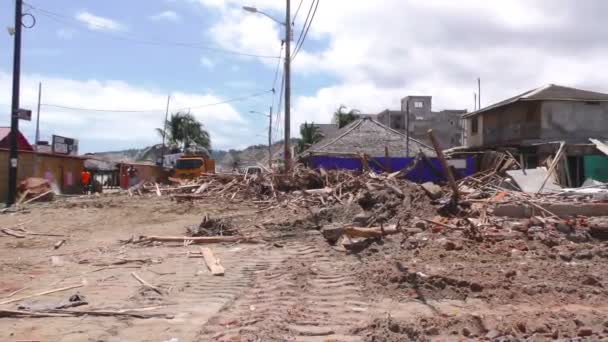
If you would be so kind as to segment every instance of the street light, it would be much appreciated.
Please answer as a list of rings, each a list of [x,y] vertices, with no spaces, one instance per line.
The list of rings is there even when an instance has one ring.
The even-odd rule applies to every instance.
[[[277,23],[281,25],[286,26],[286,24],[276,19],[270,15],[260,10],[255,7],[247,6],[243,6],[242,9],[248,12],[261,14],[269,18]]]
[[[259,13],[284,26],[285,26],[285,36],[284,41],[286,46],[285,53],[284,69],[285,91],[285,99],[284,103],[285,107],[284,111],[285,115],[284,130],[284,146],[285,172],[287,173],[291,165],[290,131],[291,127],[290,123],[291,89],[291,75],[290,71],[291,55],[291,30],[290,7],[290,0],[286,0],[286,17],[284,22],[279,21],[268,14],[261,11],[255,7],[247,6],[243,6],[243,10],[253,13]],[[269,126],[269,152],[270,150],[270,124]],[[271,109],[270,120],[271,122],[272,111],[272,107]]]

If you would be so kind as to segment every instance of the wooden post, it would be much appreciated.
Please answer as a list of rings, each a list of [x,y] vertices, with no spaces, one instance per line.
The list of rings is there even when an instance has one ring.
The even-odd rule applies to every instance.
[[[389,153],[388,146],[385,146],[385,161],[386,159],[385,167],[386,171],[390,173],[392,172],[390,157]]]
[[[537,194],[540,194],[544,188],[547,182],[554,172],[556,167],[562,156],[564,150],[565,144],[566,143],[562,141],[553,161],[551,163],[546,176],[541,186],[537,192]]]
[[[458,202],[459,196],[459,191],[453,175],[451,170],[448,165],[442,150],[436,138],[433,133],[433,129],[429,129],[428,134],[431,141],[436,152],[438,158],[444,171],[449,184],[452,189],[453,193],[453,200]]]

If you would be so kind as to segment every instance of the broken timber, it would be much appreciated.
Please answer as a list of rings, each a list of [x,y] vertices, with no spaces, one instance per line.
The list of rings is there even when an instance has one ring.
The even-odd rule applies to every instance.
[[[180,242],[182,243],[187,241],[193,244],[202,244],[216,243],[233,242],[256,243],[260,242],[251,238],[240,236],[214,236],[208,237],[170,236],[142,236],[140,241],[148,241],[152,242],[156,241],[161,242]]]
[[[212,249],[200,247],[201,254],[202,254],[206,264],[209,269],[214,276],[223,276],[225,272],[224,268],[220,263],[219,259],[216,258],[211,250]]]
[[[344,234],[345,234],[351,237],[359,237],[368,238],[381,237],[387,235],[391,235],[399,233],[398,227],[395,225],[391,225],[386,227],[382,227],[362,228],[351,226],[344,227]]]

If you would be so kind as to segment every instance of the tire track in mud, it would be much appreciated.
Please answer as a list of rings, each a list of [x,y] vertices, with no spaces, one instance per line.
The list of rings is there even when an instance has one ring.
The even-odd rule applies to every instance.
[[[358,337],[349,335],[348,331],[355,325],[366,320],[369,314],[370,304],[360,294],[360,289],[354,280],[354,275],[345,267],[344,258],[333,257],[324,240],[317,236],[285,242],[284,251],[285,260],[276,266],[257,274],[254,286],[208,321],[197,336],[198,340],[221,341],[325,341],[360,341]]]

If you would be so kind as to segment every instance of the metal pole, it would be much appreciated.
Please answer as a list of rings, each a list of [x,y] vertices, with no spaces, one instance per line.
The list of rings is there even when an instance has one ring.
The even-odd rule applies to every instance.
[[[478,110],[477,109],[477,95],[478,94],[474,93],[474,111]]]
[[[477,95],[478,101],[478,108],[480,111],[481,107],[481,82],[479,77],[478,80],[478,97]]]
[[[20,72],[21,52],[22,12],[22,0],[15,0],[14,37],[13,74],[12,93],[11,118],[10,145],[8,179],[8,189],[7,206],[14,205],[16,198],[17,176],[18,159],[17,142],[17,136],[19,131],[18,124],[18,116],[20,88]]]
[[[38,93],[37,115],[36,124],[35,142],[36,146],[40,140],[40,130],[39,126],[40,118],[41,98],[41,82],[39,82]]]
[[[409,99],[407,99],[406,106],[406,152],[406,156],[409,157],[410,153],[409,147],[410,135],[410,122],[409,103]]]
[[[268,152],[269,156],[268,157],[269,169],[272,169],[272,110],[272,106],[270,106],[269,111],[269,118],[268,137]]]
[[[166,139],[166,133],[168,117],[169,113],[170,99],[170,95],[169,93],[167,100],[166,112],[164,124],[162,140],[162,165],[164,168],[165,161],[166,147],[165,143]]]
[[[285,111],[284,134],[284,147],[285,169],[286,174],[291,166],[290,130],[290,107],[291,79],[290,75],[291,53],[291,31],[290,8],[290,0],[286,0],[286,15],[285,26],[286,36],[285,40],[286,44],[285,65]]]

